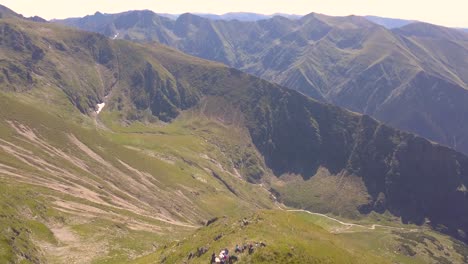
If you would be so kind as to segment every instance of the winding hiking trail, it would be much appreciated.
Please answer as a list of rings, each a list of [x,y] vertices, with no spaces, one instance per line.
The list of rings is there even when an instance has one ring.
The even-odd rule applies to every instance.
[[[329,216],[324,214],[316,213],[305,210],[299,209],[295,209],[293,210],[287,210],[285,211],[292,212],[302,212],[323,217],[336,222],[342,225],[349,227],[358,227],[370,230],[374,230],[378,227],[395,230],[400,230],[408,232],[416,232],[420,230],[416,229],[412,229],[397,227],[388,226],[376,224],[369,226],[371,227],[358,224],[344,222],[338,219]]]

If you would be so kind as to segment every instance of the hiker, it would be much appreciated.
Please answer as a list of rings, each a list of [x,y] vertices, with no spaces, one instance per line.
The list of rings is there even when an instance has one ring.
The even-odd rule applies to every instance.
[[[204,247],[199,247],[201,248],[197,248],[197,253],[193,255],[199,257],[206,253],[208,250],[208,249]]]
[[[224,250],[224,263],[228,263],[229,257],[229,252],[227,248],[225,249]]]
[[[212,256],[211,254],[211,259],[210,264],[216,263],[216,254],[213,252]]]
[[[235,249],[234,253],[235,252],[236,253],[240,253],[241,251],[241,250],[238,245],[239,244],[236,244]]]
[[[231,264],[238,261],[238,257],[233,255],[234,256],[230,256],[229,259],[229,264]]]
[[[253,253],[254,249],[253,245],[251,244],[249,244],[248,251],[249,255]]]
[[[223,250],[222,250],[219,255],[220,263],[225,263],[226,257],[225,251]]]

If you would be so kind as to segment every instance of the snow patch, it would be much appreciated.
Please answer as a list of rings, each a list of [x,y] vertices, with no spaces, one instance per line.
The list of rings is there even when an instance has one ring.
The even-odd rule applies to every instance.
[[[468,193],[468,191],[467,187],[463,184],[457,188],[457,191],[465,193]]]
[[[103,103],[97,104],[98,111],[97,109],[96,113],[99,114],[101,112],[105,105],[104,101]]]
[[[116,33],[112,39],[116,40],[115,39],[119,36],[119,33]]]

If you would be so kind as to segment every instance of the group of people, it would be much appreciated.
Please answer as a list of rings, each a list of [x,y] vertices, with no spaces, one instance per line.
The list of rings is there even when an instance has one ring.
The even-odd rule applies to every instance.
[[[235,255],[229,255],[229,250],[226,248],[222,250],[221,251],[218,256],[214,253],[212,255],[210,264],[220,263],[223,264],[230,264],[234,262],[238,259]],[[255,244],[251,243],[240,246],[236,244],[234,251],[236,253],[243,254],[246,250],[250,256],[254,251],[254,248],[259,247],[266,247],[266,243],[260,242],[261,243],[256,242]]]
[[[229,250],[226,248],[220,252],[218,258],[214,252],[211,257],[211,263],[209,264],[217,263],[221,263],[226,264],[231,263],[234,261],[232,260],[237,260],[237,257],[229,255]]]

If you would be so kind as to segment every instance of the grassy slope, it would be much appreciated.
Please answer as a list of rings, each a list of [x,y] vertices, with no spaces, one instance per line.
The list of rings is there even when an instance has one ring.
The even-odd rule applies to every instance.
[[[8,261],[22,259],[26,264],[35,260],[57,263],[65,261],[76,261],[102,263],[126,262],[136,258],[135,263],[158,263],[161,258],[166,257],[166,263],[182,261],[198,247],[209,245],[211,253],[225,247],[233,248],[236,243],[263,241],[268,247],[256,251],[253,255],[241,255],[242,263],[291,263],[316,261],[316,263],[385,263],[389,257],[402,263],[436,263],[422,244],[412,245],[421,238],[406,237],[401,243],[401,236],[384,230],[368,231],[357,229],[350,233],[346,229],[338,235],[332,234],[343,227],[322,217],[279,211],[267,211],[251,214],[251,208],[269,206],[268,195],[258,196],[259,188],[235,179],[231,161],[227,158],[236,154],[226,153],[222,154],[222,150],[231,149],[230,144],[246,142],[242,132],[232,134],[234,128],[199,110],[188,111],[169,125],[147,125],[140,123],[122,127],[112,120],[112,112],[103,112],[101,118],[112,130],[97,130],[91,127],[84,128],[59,121],[57,114],[45,113],[30,104],[32,99],[26,94],[21,96],[2,95],[2,120],[11,120],[33,128],[34,133],[56,147],[66,149],[65,144],[71,144],[61,134],[71,131],[91,148],[111,162],[116,157],[142,171],[154,171],[155,178],[163,185],[171,189],[184,185],[196,190],[200,194],[190,197],[205,216],[227,216],[212,226],[200,229],[192,235],[193,230],[159,222],[131,211],[98,204],[72,195],[67,191],[60,191],[20,182],[16,177],[2,173],[2,214],[7,216],[2,218],[2,259]],[[32,146],[6,123],[2,121],[2,138],[34,151],[34,155],[52,162],[60,162],[66,170],[77,170],[72,165],[41,151],[37,146]],[[52,173],[48,174],[40,167],[32,168],[25,167],[9,154],[2,152],[1,163],[14,167],[24,175],[45,174],[40,177],[54,177]],[[445,237],[436,235],[445,249],[437,251],[431,244],[426,247],[438,257],[446,251],[451,257],[443,256],[453,263],[461,263],[460,254],[450,250],[451,242]],[[216,180],[198,167],[206,167],[218,171],[239,193],[240,198],[235,198]],[[87,205],[96,209],[77,207],[72,211],[56,205],[57,201]],[[239,215],[244,215],[250,223],[245,229],[240,227]],[[115,217],[110,219],[103,213],[92,213],[97,209],[115,212]],[[136,221],[154,229],[149,231],[134,225]],[[205,263],[207,254],[191,262],[195,263]],[[214,243],[213,238],[221,232],[226,235]],[[98,173],[85,176],[99,181]],[[418,253],[415,257],[409,257],[411,249]],[[215,161],[199,155],[204,152]],[[150,163],[140,161],[146,157],[150,159]],[[205,182],[200,188],[195,181]],[[79,157],[85,162],[91,162],[85,157]],[[143,258],[137,257],[155,251]],[[75,111],[77,117],[82,115]],[[171,242],[176,239],[182,242]]]
[[[192,131],[201,128],[221,133],[227,129],[206,118],[194,119],[190,128],[186,127],[191,122],[175,123],[169,126],[149,127],[137,124],[114,131],[85,128],[61,121],[59,116],[43,112],[30,104],[29,96],[20,96],[26,104],[3,93],[0,97],[2,105],[0,128],[1,146],[0,155],[2,187],[5,191],[2,197],[2,214],[6,215],[2,220],[2,258],[10,260],[28,258],[38,258],[60,263],[66,260],[76,260],[88,250],[92,250],[85,262],[93,259],[111,263],[135,257],[160,245],[160,241],[168,241],[194,229],[184,225],[196,227],[203,221],[217,215],[235,215],[239,213],[272,206],[268,193],[259,187],[249,184],[235,176],[229,158],[216,159],[225,164],[212,161],[218,155],[222,156],[219,146]],[[38,140],[31,140],[18,132],[6,121],[12,121],[26,129],[30,128]],[[96,154],[85,153],[72,143],[67,134],[72,134]],[[222,182],[212,176],[211,171],[215,171],[237,194],[232,194]],[[10,236],[15,226],[21,231],[19,240]],[[29,152],[28,156],[14,153],[10,150]],[[99,155],[107,165],[98,161],[95,155]],[[208,157],[202,157],[200,153],[206,153]],[[20,247],[13,243],[24,243]]]
[[[303,213],[276,211],[259,211],[252,215],[248,215],[242,220],[238,218],[223,218],[208,227],[204,227],[185,239],[177,242],[171,243],[154,253],[137,260],[133,263],[178,263],[186,261],[188,263],[206,263],[209,259],[212,252],[219,253],[222,249],[228,248],[232,254],[236,244],[240,245],[258,242],[263,242],[268,246],[257,248],[252,255],[246,253],[236,254],[239,258],[240,263],[463,263],[463,252],[452,249],[458,244],[444,237],[426,230],[415,230],[403,229],[398,231],[378,227],[374,230],[361,227],[348,227],[326,218]],[[209,249],[206,254],[188,259],[189,253],[196,253],[198,248],[203,248]],[[222,235],[220,239],[214,240],[218,235]]]
[[[14,244],[18,239],[11,235],[14,218],[27,222],[36,219],[37,212],[22,214],[20,209],[27,206],[19,192],[14,200],[7,191],[2,202],[16,209],[10,210],[2,223],[2,258],[14,262],[21,260],[32,261],[36,258],[50,262],[83,261],[116,262],[135,257],[158,246],[160,241],[177,238],[215,215],[237,215],[239,211],[246,212],[259,208],[267,208],[273,205],[268,192],[260,186],[248,184],[240,175],[249,170],[262,170],[259,159],[252,161],[254,149],[242,131],[194,113],[168,126],[136,124],[124,127],[117,121],[139,112],[126,101],[123,111],[102,113],[102,122],[110,126],[102,131],[94,126],[104,127],[100,120],[95,120],[81,113],[93,114],[95,104],[102,101],[115,85],[115,71],[119,71],[121,82],[113,91],[116,97],[126,92],[125,86],[134,84],[125,82],[134,76],[132,71],[141,66],[145,48],[122,44],[111,45],[106,38],[92,34],[85,34],[58,26],[27,22],[10,16],[1,20],[3,38],[0,54],[4,59],[2,82],[0,121],[0,136],[1,140],[0,159],[2,180],[9,183],[7,190],[27,189],[37,197],[34,207],[45,208],[58,217],[42,217],[39,221],[55,238],[54,243],[34,239],[34,226],[22,225],[21,238],[25,245],[20,247]],[[170,76],[156,62],[151,61],[161,78],[168,80]],[[37,50],[43,52],[39,59],[32,58]],[[113,53],[117,50],[123,52],[118,61]],[[107,108],[114,109],[111,102]]]

